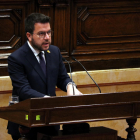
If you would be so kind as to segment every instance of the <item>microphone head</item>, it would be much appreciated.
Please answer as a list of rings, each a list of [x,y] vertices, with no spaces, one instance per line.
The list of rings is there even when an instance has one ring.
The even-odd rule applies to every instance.
[[[62,60],[65,61],[66,61],[66,59],[62,57]]]
[[[75,60],[76,61],[75,57],[72,56],[72,60]]]

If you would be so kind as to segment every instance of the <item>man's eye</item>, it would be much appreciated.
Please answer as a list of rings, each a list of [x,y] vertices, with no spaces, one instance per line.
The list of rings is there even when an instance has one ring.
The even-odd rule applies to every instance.
[[[52,33],[51,32],[51,30],[46,33],[48,34]]]
[[[38,34],[40,35],[44,35],[46,33],[42,32],[40,33]]]

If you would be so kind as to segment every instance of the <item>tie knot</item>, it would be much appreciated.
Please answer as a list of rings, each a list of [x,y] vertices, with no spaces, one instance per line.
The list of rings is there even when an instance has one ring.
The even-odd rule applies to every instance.
[[[41,63],[41,61],[44,61],[45,63],[45,59],[42,52],[41,51],[38,55]]]
[[[42,52],[41,52],[37,55],[40,57],[42,57]]]

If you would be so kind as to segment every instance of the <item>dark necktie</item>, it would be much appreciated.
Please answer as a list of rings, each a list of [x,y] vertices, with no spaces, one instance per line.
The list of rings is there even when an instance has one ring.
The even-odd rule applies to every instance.
[[[40,65],[46,77],[46,64],[43,57],[42,58],[42,53],[41,51],[38,55],[40,60]]]

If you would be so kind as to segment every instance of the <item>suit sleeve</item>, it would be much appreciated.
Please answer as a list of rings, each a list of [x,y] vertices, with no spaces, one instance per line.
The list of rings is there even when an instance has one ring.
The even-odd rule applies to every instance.
[[[69,82],[73,82],[72,81],[67,73],[65,66],[65,65],[62,60],[62,57],[60,51],[59,52],[59,71],[57,83],[57,87],[66,92],[66,87]]]
[[[20,101],[30,98],[39,97],[44,97],[44,94],[41,93],[36,91],[37,90],[32,89],[27,78],[27,76],[25,72],[24,67],[22,63],[23,62],[19,62],[21,61],[15,57],[12,54],[10,57],[9,55],[8,62],[8,70],[10,77],[12,81],[13,90],[13,94],[15,94],[19,96]]]

